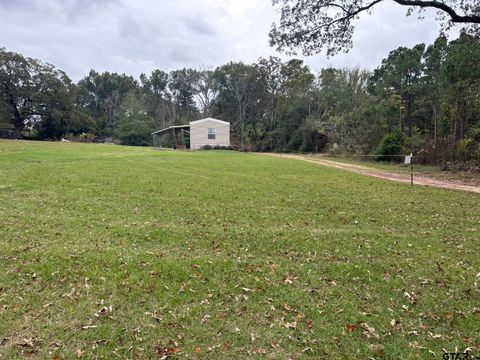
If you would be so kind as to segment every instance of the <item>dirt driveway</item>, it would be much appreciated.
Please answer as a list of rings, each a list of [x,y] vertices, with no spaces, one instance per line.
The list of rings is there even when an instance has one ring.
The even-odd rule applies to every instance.
[[[351,171],[360,174],[379,178],[387,180],[405,183],[410,183],[410,175],[407,175],[373,168],[364,166],[338,162],[320,158],[314,158],[302,155],[270,153],[260,153],[263,155],[273,156],[300,160],[328,167]],[[443,188],[467,191],[471,192],[480,193],[480,187],[463,184],[457,182],[434,179],[421,175],[414,175],[414,184]]]

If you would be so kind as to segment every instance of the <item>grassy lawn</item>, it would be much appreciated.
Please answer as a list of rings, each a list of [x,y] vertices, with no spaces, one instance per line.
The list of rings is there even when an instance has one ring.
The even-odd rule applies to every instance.
[[[260,358],[399,359],[422,358],[441,359],[442,349],[463,351],[467,347],[480,356],[480,196],[470,193],[399,184],[294,160],[231,152],[178,152],[106,145],[0,141],[0,358],[68,359],[85,358],[159,358],[170,355],[180,358]]]

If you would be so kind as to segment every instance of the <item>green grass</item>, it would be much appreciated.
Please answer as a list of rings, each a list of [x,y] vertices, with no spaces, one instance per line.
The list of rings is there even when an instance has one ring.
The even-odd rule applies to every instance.
[[[142,358],[152,358],[175,352],[179,358],[321,358],[378,359],[441,358],[442,348],[451,351],[469,348],[480,355],[480,196],[470,193],[399,184],[294,160],[231,152],[178,152],[106,145],[0,141],[0,358]],[[95,316],[103,306],[105,315]]]

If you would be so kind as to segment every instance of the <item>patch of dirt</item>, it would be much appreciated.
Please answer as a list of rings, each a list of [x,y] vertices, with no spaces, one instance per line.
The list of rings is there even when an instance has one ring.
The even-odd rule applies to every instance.
[[[318,158],[309,158],[308,156],[289,154],[265,153],[260,153],[263,155],[294,159],[305,161],[319,165],[327,166],[333,168],[351,171],[358,174],[370,176],[387,180],[405,183],[411,183],[410,175],[403,174],[384,170],[376,169],[370,167],[345,163],[337,162],[330,160]],[[467,191],[471,192],[480,193],[480,186],[474,186],[454,181],[439,180],[422,175],[414,174],[414,184],[442,188]]]

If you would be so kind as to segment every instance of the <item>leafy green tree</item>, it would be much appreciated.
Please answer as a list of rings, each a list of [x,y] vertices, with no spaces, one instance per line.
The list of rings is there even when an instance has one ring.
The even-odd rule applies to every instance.
[[[145,109],[145,105],[142,98],[140,98],[136,92],[132,91],[127,94],[125,99],[122,103],[119,110],[119,124],[116,130],[115,135],[124,145],[143,146],[151,145],[151,133],[153,129],[151,119]]]
[[[384,96],[392,91],[399,95],[405,107],[405,111],[406,127],[410,136],[413,124],[412,115],[415,100],[421,88],[421,79],[424,70],[423,59],[425,48],[425,44],[419,44],[411,49],[403,47],[397,49],[390,52],[387,58],[382,61],[382,65],[375,70],[371,79],[373,92],[379,96]],[[405,124],[400,124],[402,130]]]
[[[175,107],[175,123],[180,124],[185,123],[194,119],[198,112],[194,99],[195,91],[194,85],[196,78],[196,72],[192,69],[188,69],[184,68],[184,69],[172,71],[169,75],[169,81],[168,85]]]
[[[446,56],[448,41],[444,36],[440,36],[435,42],[426,49],[424,56],[425,60],[426,94],[432,110],[432,124],[433,140],[434,146],[437,142],[439,113],[440,109],[440,90],[444,79],[443,68]]]
[[[378,136],[372,137],[375,132],[384,130],[386,121],[383,111],[379,106],[375,106],[374,99],[367,93],[367,84],[371,75],[368,71],[357,69],[340,69],[328,68],[322,70],[319,76],[313,107],[315,115],[319,120],[332,142],[339,146],[343,151],[368,153],[372,148],[378,145]]]
[[[264,128],[270,131],[279,126],[285,121],[285,114],[292,102],[301,97],[307,96],[313,84],[314,76],[308,67],[303,64],[303,61],[294,59],[283,63],[278,57],[271,57],[268,59],[260,58],[257,64],[255,64],[259,76],[258,81],[264,94],[259,98],[265,110],[262,117]]]
[[[24,57],[19,54],[0,49],[0,93],[3,113],[7,114],[15,129],[19,132],[26,127],[35,128],[40,138],[58,138],[69,132],[88,131],[92,128],[91,119],[80,114],[81,110],[74,102],[74,95],[75,87],[65,73],[57,69],[52,65],[43,63],[37,60]],[[82,125],[78,126],[78,120],[82,116]]]
[[[405,144],[405,137],[401,131],[397,129],[385,135],[376,154],[378,155],[377,160],[382,161],[400,161],[401,159],[400,154],[401,156],[403,152],[403,148]]]
[[[175,119],[175,107],[171,99],[171,95],[168,89],[169,78],[167,73],[156,68],[148,77],[144,74],[140,74],[141,90],[144,96],[146,109],[150,117],[152,118],[154,126],[157,129],[165,128],[173,124]]]
[[[202,69],[200,70],[194,70],[193,77],[193,82],[194,96],[200,108],[203,117],[207,117],[211,115],[213,110],[213,106],[216,99],[218,95],[218,88],[215,76],[214,71],[206,69]]]
[[[471,36],[463,32],[458,39],[450,42],[446,51],[446,55],[443,70],[445,81],[442,92],[443,96],[442,106],[445,119],[451,135],[454,139],[462,139],[468,131],[470,127],[476,123],[480,117],[480,99],[478,95],[480,92],[480,38]]]
[[[259,92],[258,74],[257,69],[253,66],[245,64],[241,62],[237,63],[231,62],[216,69],[214,75],[218,91],[218,95],[215,112],[220,117],[232,120],[234,133],[243,146],[245,143],[245,130],[255,105],[255,95]]]
[[[87,76],[78,82],[78,86],[82,89],[79,92],[79,102],[88,113],[98,121],[97,128],[100,136],[111,135],[115,132],[118,123],[118,116],[120,107],[123,100],[130,91],[138,89],[138,83],[133,77],[121,74],[107,72],[101,73],[91,70]]]

